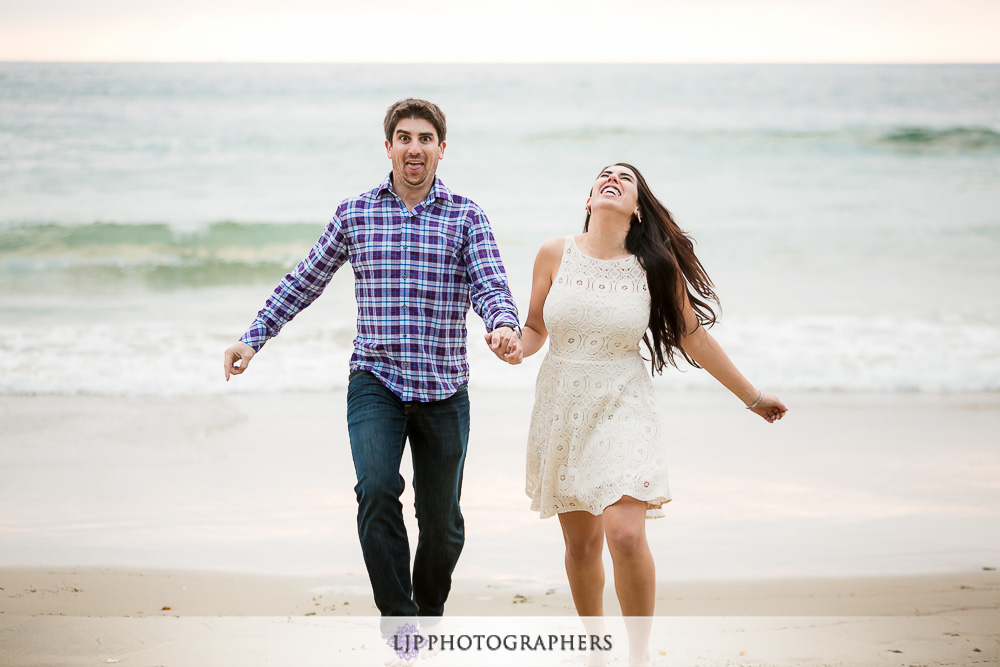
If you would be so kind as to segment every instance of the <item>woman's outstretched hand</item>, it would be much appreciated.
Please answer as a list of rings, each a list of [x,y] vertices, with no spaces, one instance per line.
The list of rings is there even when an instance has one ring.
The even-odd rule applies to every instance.
[[[759,404],[750,410],[760,416],[771,424],[780,419],[784,416],[788,409],[777,396],[768,393],[764,393]]]

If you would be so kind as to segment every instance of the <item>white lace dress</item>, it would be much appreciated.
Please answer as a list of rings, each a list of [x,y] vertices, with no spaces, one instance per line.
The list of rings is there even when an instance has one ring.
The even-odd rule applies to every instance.
[[[663,517],[662,505],[670,500],[663,435],[654,398],[649,366],[640,355],[639,346],[648,325],[650,301],[645,273],[635,257],[605,261],[581,254],[572,236],[566,238],[561,264],[543,307],[543,318],[549,334],[549,348],[538,373],[527,451],[527,493],[532,499],[531,507],[544,518],[563,512],[584,510],[596,515],[625,495],[647,501],[647,518]]]

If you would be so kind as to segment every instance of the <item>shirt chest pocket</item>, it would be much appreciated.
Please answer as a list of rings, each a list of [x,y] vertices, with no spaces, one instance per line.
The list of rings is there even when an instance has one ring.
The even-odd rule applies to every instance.
[[[465,232],[463,222],[451,222],[443,221],[438,224],[430,235],[428,235],[427,242],[435,246],[438,252],[448,255],[457,259],[461,257],[465,243]]]

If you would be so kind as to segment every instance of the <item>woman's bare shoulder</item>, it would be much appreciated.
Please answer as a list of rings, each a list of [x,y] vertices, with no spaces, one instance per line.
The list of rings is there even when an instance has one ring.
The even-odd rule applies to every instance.
[[[538,255],[540,257],[559,259],[564,251],[566,241],[566,237],[553,237],[544,242],[541,246]]]
[[[548,240],[543,243],[538,252],[535,260],[534,269],[537,276],[539,271],[548,275],[550,279],[554,279],[555,274],[561,264],[564,250],[565,238],[561,237],[556,237]]]

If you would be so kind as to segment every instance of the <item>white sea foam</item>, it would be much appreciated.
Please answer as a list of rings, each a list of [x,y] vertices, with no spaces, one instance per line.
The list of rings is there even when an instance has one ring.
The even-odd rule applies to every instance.
[[[246,375],[224,382],[220,355],[238,333],[235,327],[146,323],[0,328],[0,394],[27,394],[143,396],[174,396],[277,391],[327,391],[345,388],[354,332],[353,322],[290,326],[262,350]],[[826,316],[771,320],[728,321],[712,332],[747,377],[775,391],[952,392],[1000,392],[1000,328],[991,325],[877,318],[871,320]],[[496,360],[481,341],[482,324],[472,316],[469,323],[472,382],[478,385],[531,389],[541,355],[527,360],[522,367],[509,367]],[[706,372],[682,364],[683,373],[672,368],[656,379],[657,386],[668,389],[710,388],[718,385]]]

